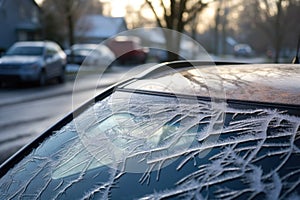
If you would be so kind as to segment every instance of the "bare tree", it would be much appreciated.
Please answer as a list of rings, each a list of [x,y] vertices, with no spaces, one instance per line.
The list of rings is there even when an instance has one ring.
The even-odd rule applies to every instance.
[[[158,5],[154,3],[159,1],[148,0],[144,0],[148,5],[152,11],[159,27],[174,30],[178,32],[178,34],[168,34],[171,32],[164,31],[166,41],[167,49],[172,49],[173,52],[169,52],[168,56],[169,60],[177,60],[179,55],[175,52],[178,52],[180,47],[181,35],[180,33],[184,32],[186,25],[196,18],[196,15],[200,13],[204,8],[206,8],[209,3],[215,0],[208,1],[196,0],[170,0],[168,1],[160,0]],[[163,14],[161,17],[159,14],[161,9]]]
[[[44,22],[46,26],[45,34],[47,39],[51,39],[55,40],[57,36],[62,40],[67,40],[68,46],[74,45],[75,41],[75,27],[76,23],[81,16],[85,14],[91,14],[98,13],[98,14],[102,13],[102,7],[100,2],[96,0],[44,0],[42,7],[44,15]],[[61,43],[64,41],[58,41]]]
[[[226,42],[227,32],[228,16],[227,16],[229,13],[229,7],[227,7],[226,2],[222,0],[221,0],[216,3],[218,3],[216,7],[215,17],[214,22],[215,20],[214,29],[214,52],[217,56],[220,52],[220,51],[219,47],[222,46],[221,53],[224,54],[227,52],[226,49]],[[220,44],[221,41],[221,45]]]
[[[143,15],[143,11],[145,7],[148,7],[146,3],[144,3],[138,8],[140,9],[133,9],[135,8],[131,5],[127,5],[126,10],[126,19],[127,25],[129,29],[132,28],[136,28],[146,26],[152,26],[156,23],[153,20],[148,18]]]
[[[219,53],[219,28],[221,20],[221,14],[220,14],[222,7],[221,9],[222,3],[220,3],[223,1],[219,1],[216,8],[215,17],[214,22],[215,20],[214,29],[214,47],[213,49],[215,54],[218,55]]]
[[[280,54],[287,36],[290,35],[290,31],[294,33],[299,34],[299,26],[297,21],[300,16],[299,11],[300,5],[300,1],[296,0],[255,0],[253,6],[255,10],[251,18],[254,24],[254,26],[261,30],[270,41],[272,47],[274,51],[274,62],[279,62]],[[299,10],[296,12],[294,11]]]

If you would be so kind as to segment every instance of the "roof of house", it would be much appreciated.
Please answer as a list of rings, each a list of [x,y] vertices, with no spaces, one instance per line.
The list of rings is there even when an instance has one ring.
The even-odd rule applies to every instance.
[[[83,16],[78,22],[76,26],[76,36],[82,37],[97,38],[108,38],[114,35],[119,33],[119,32],[127,30],[126,23],[123,17],[110,17],[99,15],[86,15],[88,16]]]

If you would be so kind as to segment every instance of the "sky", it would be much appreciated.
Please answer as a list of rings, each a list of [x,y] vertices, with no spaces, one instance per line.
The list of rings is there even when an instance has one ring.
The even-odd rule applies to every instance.
[[[111,4],[111,12],[110,14],[114,17],[121,17],[125,16],[126,12],[126,6],[130,4],[134,9],[138,9],[143,2],[144,4],[144,1],[130,0],[98,0],[105,3],[106,2]],[[42,0],[34,0],[39,4],[40,4],[44,1]]]
[[[99,0],[104,3],[106,3],[104,2],[110,3],[111,13],[110,11],[111,16],[116,17],[122,17],[126,15],[126,7],[129,5],[135,9],[136,10],[140,8],[140,7],[144,2],[145,1],[129,0]]]
[[[35,0],[37,4],[41,4],[43,0]]]

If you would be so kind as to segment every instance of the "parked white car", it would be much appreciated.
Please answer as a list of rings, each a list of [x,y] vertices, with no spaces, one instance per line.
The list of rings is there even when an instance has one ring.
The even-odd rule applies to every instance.
[[[109,66],[115,61],[115,57],[113,52],[106,46],[101,44],[97,45],[98,44],[76,44],[69,48],[71,49],[66,51],[68,63],[78,64],[80,65],[99,66],[103,67],[105,66]]]
[[[34,81],[38,82],[41,86],[46,84],[47,80],[53,78],[57,78],[60,82],[64,82],[64,78],[66,61],[66,55],[60,47],[56,43],[49,41],[28,41],[24,42],[18,42],[11,46],[6,53],[0,60],[0,82],[14,82],[19,81],[23,82],[28,81]]]

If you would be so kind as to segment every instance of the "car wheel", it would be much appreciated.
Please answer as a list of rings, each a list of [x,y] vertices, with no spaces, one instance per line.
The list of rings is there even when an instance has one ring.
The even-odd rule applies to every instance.
[[[42,71],[39,76],[39,78],[38,82],[39,86],[45,86],[47,81],[47,79],[46,72],[44,71]]]

